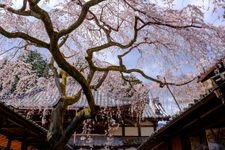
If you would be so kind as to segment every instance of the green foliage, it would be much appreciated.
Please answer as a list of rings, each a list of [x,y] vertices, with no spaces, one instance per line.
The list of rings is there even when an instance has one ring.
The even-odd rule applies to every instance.
[[[34,70],[35,71],[37,76],[40,77],[48,77],[48,69],[49,71],[47,60],[42,57],[41,54],[36,51],[29,51],[28,55],[25,58],[25,62],[31,64],[32,66],[32,70]]]

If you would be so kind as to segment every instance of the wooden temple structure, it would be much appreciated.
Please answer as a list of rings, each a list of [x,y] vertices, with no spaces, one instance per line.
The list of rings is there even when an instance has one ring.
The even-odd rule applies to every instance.
[[[138,149],[143,150],[225,150],[225,77],[224,79],[225,71],[225,60],[220,60],[216,65],[211,68],[206,72],[199,77],[199,82],[204,82],[208,80],[211,80],[213,87],[206,92],[199,100],[194,100],[194,103],[190,105],[190,107],[185,110],[171,119],[165,126],[161,128],[148,138]]]
[[[70,140],[67,145],[71,149],[88,148],[99,149],[107,147],[111,149],[126,148],[137,148],[142,143],[156,130],[158,121],[163,120],[169,120],[170,116],[166,113],[158,99],[156,99],[139,104],[137,108],[131,99],[117,100],[107,95],[107,94],[95,91],[93,94],[96,101],[96,105],[100,106],[102,115],[98,115],[94,120],[87,120],[79,127]],[[5,109],[5,113],[10,112],[12,113],[5,116],[2,112],[0,116],[6,120],[4,124],[0,124],[1,130],[0,128],[1,139],[4,139],[4,144],[2,144],[0,149],[15,149],[13,150],[22,149],[42,149],[45,145],[46,134],[50,121],[50,116],[52,108],[58,97],[56,88],[53,88],[52,93],[47,93],[46,90],[40,89],[35,89],[28,94],[21,95],[16,98],[11,98],[7,97],[1,98],[0,110]],[[68,108],[64,120],[64,125],[67,126],[68,124],[80,109],[88,106],[85,96],[82,96],[79,102]],[[74,86],[70,86],[68,92],[69,92],[74,90]],[[16,140],[18,143],[16,147],[12,143]]]
[[[42,149],[46,144],[45,138],[46,136],[47,130],[39,125],[35,122],[27,119],[21,114],[17,113],[13,107],[9,107],[4,104],[4,103],[0,102],[0,149],[3,150],[23,150]]]

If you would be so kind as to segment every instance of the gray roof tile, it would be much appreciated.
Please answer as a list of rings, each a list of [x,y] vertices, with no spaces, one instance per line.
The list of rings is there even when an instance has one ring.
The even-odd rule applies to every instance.
[[[52,87],[51,86],[52,90],[47,90],[46,88],[40,89],[37,88],[28,93],[15,97],[0,98],[0,100],[4,102],[8,105],[11,105],[15,107],[24,107],[22,108],[30,107],[28,108],[52,107],[57,101],[59,97],[59,93],[57,88],[56,87]],[[111,96],[107,93],[104,93],[100,91],[93,91],[93,95],[95,100],[96,105],[100,106],[101,107],[115,107],[127,105],[132,105],[134,101],[132,98],[116,99]],[[145,105],[142,116],[144,118],[159,118],[168,117],[160,102],[158,101],[153,101],[152,105],[147,104]],[[77,103],[76,103],[68,108],[73,109],[84,107],[88,107],[88,104],[85,96],[83,94],[81,98]],[[67,89],[67,93],[72,96],[74,92],[79,90],[79,86],[72,86],[72,84],[70,84]]]

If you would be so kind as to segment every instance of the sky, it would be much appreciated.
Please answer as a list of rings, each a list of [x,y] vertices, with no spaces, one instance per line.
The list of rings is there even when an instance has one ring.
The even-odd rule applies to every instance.
[[[215,6],[214,8],[213,1],[215,0],[174,0],[173,4],[174,4],[173,8],[176,9],[181,9],[185,7],[190,4],[198,6],[205,14],[205,21],[209,23],[212,23],[216,25],[220,25],[224,23],[224,19],[221,18],[222,14],[224,13],[224,9],[220,8],[218,8],[214,10]],[[63,0],[41,0],[43,1],[42,6],[44,6],[47,8],[51,8],[60,3],[61,2],[65,1]],[[22,0],[13,0],[13,2],[17,8],[20,8],[22,5]],[[161,5],[162,6],[164,5],[163,1],[168,1],[166,0],[161,0],[161,3],[157,1],[157,5]],[[225,1],[223,0],[220,0],[224,8],[225,5]],[[156,2],[156,0],[148,0],[151,1]]]
[[[225,21],[222,17],[224,12],[224,9],[222,7],[215,9],[214,10],[215,6],[213,4],[213,0],[175,0],[174,5],[175,3],[175,8],[179,9],[184,7],[188,5],[189,4],[195,5],[199,7],[204,14],[205,21],[208,23],[211,23],[215,25],[224,25]],[[223,6],[225,6],[225,1],[220,3],[224,3]]]

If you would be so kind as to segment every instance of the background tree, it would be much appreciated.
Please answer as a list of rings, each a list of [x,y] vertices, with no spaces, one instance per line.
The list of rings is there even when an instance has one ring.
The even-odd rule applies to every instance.
[[[174,10],[170,8],[173,1],[165,1],[165,7],[160,7],[150,1],[126,0],[93,0],[85,1],[81,0],[71,1],[64,1],[53,7],[45,7],[47,4],[39,0],[23,0],[19,9],[12,1],[8,0],[0,3],[0,29],[2,49],[8,50],[37,47],[47,50],[52,57],[51,66],[55,76],[55,80],[61,96],[52,113],[52,120],[49,131],[48,139],[52,149],[63,149],[63,148],[75,130],[80,121],[95,115],[99,110],[95,103],[92,93],[92,89],[98,89],[105,81],[109,71],[116,71],[125,79],[124,75],[133,73],[159,84],[162,88],[166,85],[182,85],[189,82],[177,83],[166,82],[155,77],[159,73],[164,76],[168,70],[173,71],[176,76],[183,72],[187,74],[187,65],[196,68],[200,60],[214,63],[216,58],[221,58],[224,51],[224,43],[225,36],[224,27],[215,27],[204,23],[203,14],[196,6],[189,5],[181,10]],[[62,125],[64,112],[68,106],[78,101],[82,92],[86,95],[90,109],[81,110],[64,131]],[[80,90],[76,92],[72,96],[66,94],[66,88],[68,75],[74,78],[80,84]],[[110,51],[116,62],[113,66],[109,63],[97,63],[96,58],[100,54],[107,56]],[[79,61],[74,64],[72,60],[77,58],[79,54],[84,54],[82,59],[84,63],[80,64]],[[14,43],[12,48],[8,48],[6,41]],[[127,58],[132,58],[133,66],[126,62]],[[191,72],[196,74],[197,70],[192,69]],[[100,71],[100,75],[97,81],[95,76],[98,76]],[[62,68],[59,73],[57,67]],[[169,75],[166,79],[170,81]],[[211,64],[203,64],[207,66]],[[147,66],[144,64],[151,64]]]
[[[20,60],[18,60],[15,62],[10,61],[6,59],[1,61],[0,70],[0,79],[1,87],[0,93],[1,97],[5,97],[6,98],[10,96],[10,95],[17,96],[28,90],[32,88],[36,85],[35,83],[37,80],[37,78],[34,72],[31,68],[33,67],[29,64],[27,64]]]
[[[5,99],[3,100],[11,99],[15,99],[32,91],[39,89],[44,88],[47,83],[52,81],[48,73],[47,61],[42,58],[38,52],[36,52],[30,51],[24,55],[20,55],[16,60],[10,60],[6,58],[1,60],[0,61],[0,99]],[[32,52],[32,57],[31,55]],[[40,64],[38,63],[41,62]]]
[[[28,53],[21,57],[24,57],[24,62],[27,63],[28,63],[32,65],[32,70],[35,70],[37,76],[40,77],[47,77],[48,75],[48,71],[49,69],[47,60],[44,59],[41,55],[41,54],[36,51],[28,51]]]

